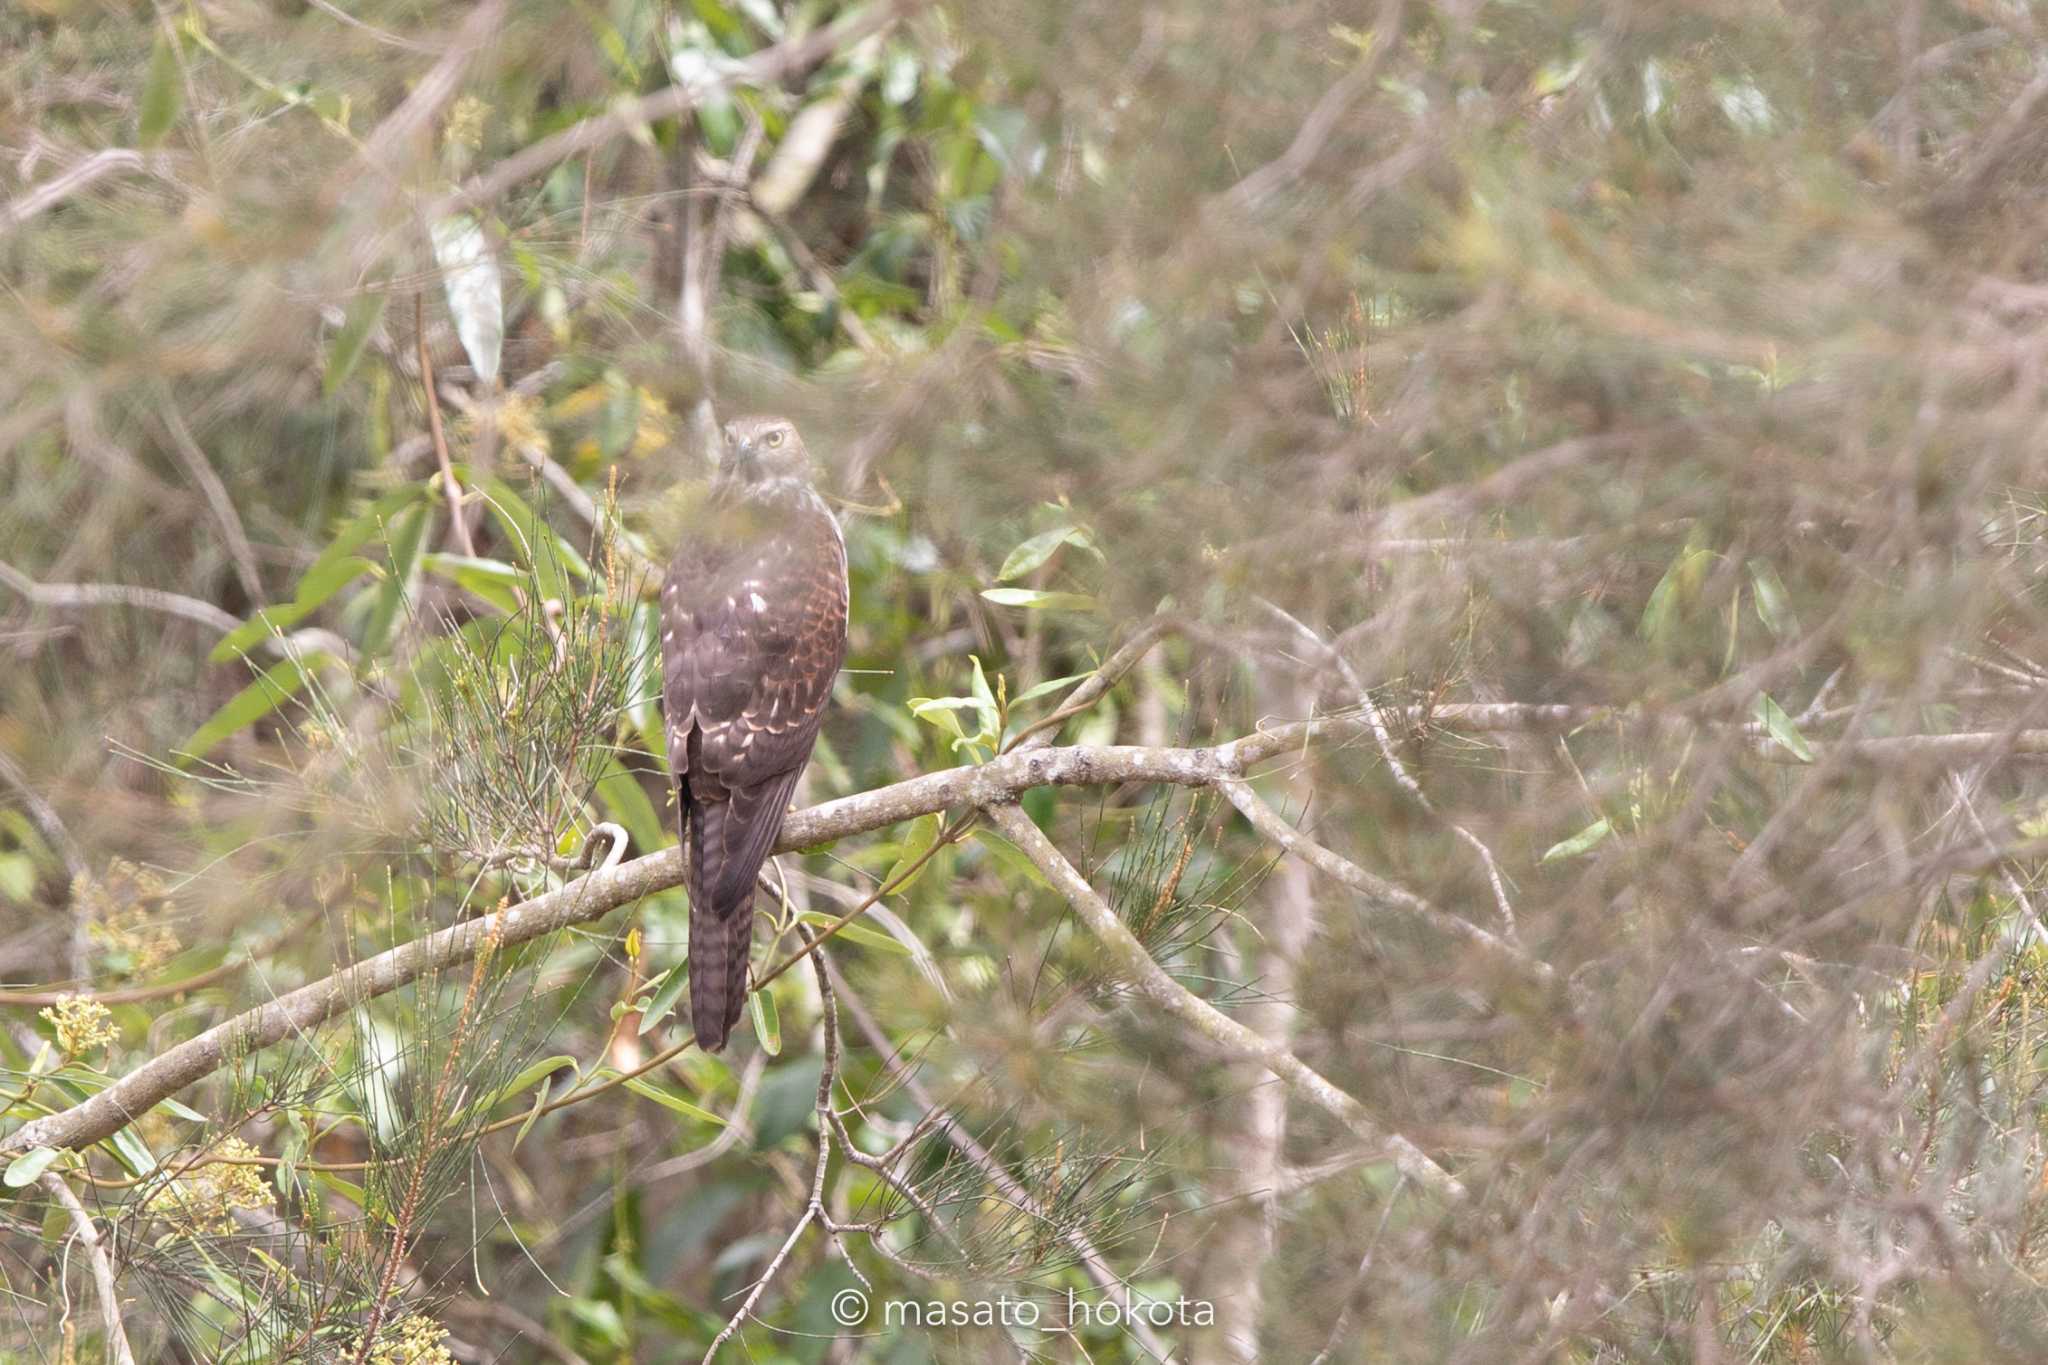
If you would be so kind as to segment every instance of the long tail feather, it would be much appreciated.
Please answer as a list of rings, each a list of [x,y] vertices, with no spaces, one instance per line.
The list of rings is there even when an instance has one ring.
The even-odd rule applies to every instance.
[[[743,1009],[752,936],[752,908],[757,875],[773,848],[800,771],[796,769],[753,787],[730,790],[722,800],[683,797],[690,847],[688,887],[691,902],[689,954],[693,1025],[699,1046],[714,1052],[723,1048]]]

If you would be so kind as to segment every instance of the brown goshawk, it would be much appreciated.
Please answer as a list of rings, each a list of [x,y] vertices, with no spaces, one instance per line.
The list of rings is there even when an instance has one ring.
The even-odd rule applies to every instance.
[[[660,607],[666,733],[683,841],[688,845],[689,967],[693,1027],[700,1047],[722,1049],[745,1002],[756,878],[776,841],[795,785],[810,756],[846,645],[848,585],[844,542],[835,518],[813,487],[809,455],[794,425],[778,417],[754,417],[729,422],[720,466],[663,583]]]

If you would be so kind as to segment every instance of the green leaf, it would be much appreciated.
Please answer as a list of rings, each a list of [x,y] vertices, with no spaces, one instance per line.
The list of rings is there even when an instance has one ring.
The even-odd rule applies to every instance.
[[[0,899],[26,904],[31,899],[38,881],[38,876],[33,860],[25,853],[9,853],[0,856]]]
[[[61,1153],[58,1148],[36,1147],[15,1158],[8,1166],[2,1179],[8,1188],[22,1188],[36,1182]]]
[[[779,1056],[781,1049],[779,1013],[771,991],[764,989],[756,989],[749,996],[749,1008],[757,1037],[766,1053],[771,1057]]]
[[[390,569],[389,576],[378,588],[363,636],[363,651],[366,656],[379,657],[390,647],[406,603],[412,595],[431,528],[437,519],[430,504],[419,502],[405,507],[390,521],[385,540]]]
[[[851,921],[839,928],[834,935],[834,940],[844,939],[901,956],[912,956],[911,950],[892,936],[884,932],[864,925],[857,921]],[[837,917],[818,911],[807,911],[802,918],[815,925],[829,926],[837,922]]]
[[[331,398],[356,368],[386,308],[388,296],[379,290],[356,295],[348,304],[342,324],[330,346],[323,378],[323,396]]]
[[[688,982],[687,959],[668,970],[660,986],[642,1013],[637,1032],[643,1036],[665,1019],[674,1008]]]
[[[566,600],[574,590],[566,575],[588,581],[592,571],[575,549],[559,537],[507,482],[493,478],[485,484],[490,511],[518,556],[530,565],[543,597]]]
[[[1789,593],[1773,566],[1761,557],[1746,561],[1755,594],[1758,617],[1774,637],[1782,639],[1798,630],[1798,622],[1790,604]]]
[[[1541,856],[1540,862],[1548,863],[1578,856],[1588,852],[1606,839],[1611,833],[1611,822],[1604,816],[1567,839],[1553,845]]]
[[[1040,887],[1049,888],[1050,884],[1044,874],[1028,856],[1003,836],[985,827],[974,830],[973,837],[985,846],[992,856],[1006,868]]]
[[[1032,536],[1019,544],[1007,556],[997,575],[997,583],[1009,582],[1041,567],[1063,546],[1070,544],[1100,554],[1088,532],[1080,527],[1064,526]]]
[[[892,886],[898,878],[908,873],[908,879],[894,888],[894,893],[906,892],[933,864],[928,860],[912,874],[909,870],[918,860],[937,846],[942,830],[942,823],[938,814],[926,814],[913,821],[910,830],[899,846],[899,857],[883,880],[883,886]]]
[[[450,580],[509,615],[519,611],[518,590],[524,587],[529,577],[523,570],[499,560],[437,552],[424,555],[420,562],[425,571]]]
[[[638,776],[624,767],[614,755],[607,754],[601,775],[593,791],[607,815],[625,829],[633,845],[643,853],[662,847],[667,841],[666,830],[654,805],[647,795]]]
[[[172,1098],[167,1098],[160,1102],[161,1106],[177,1117],[190,1122],[204,1123],[209,1121],[207,1117],[182,1102]]]
[[[219,663],[238,656],[271,634],[271,628],[286,629],[358,577],[379,572],[379,565],[355,553],[372,539],[385,531],[391,519],[426,496],[424,483],[412,483],[388,493],[343,526],[302,577],[291,604],[270,608],[224,637],[212,650],[208,661]]]
[[[1810,746],[1793,721],[1768,693],[1760,693],[1755,708],[1756,717],[1770,738],[1804,763],[1812,763],[1814,756]]]
[[[968,709],[980,711],[983,703],[976,697],[949,697],[945,698],[911,698],[907,704],[913,715],[923,718],[935,713]]]
[[[308,1173],[314,1181],[342,1195],[367,1213],[371,1211],[370,1201],[363,1187],[330,1172],[316,1168],[310,1168]],[[387,1212],[383,1218],[387,1223],[392,1220]]]
[[[176,122],[182,109],[183,86],[177,51],[168,35],[160,35],[156,41],[138,105],[137,146],[146,149],[156,146]]]
[[[1676,621],[1679,608],[1696,593],[1712,554],[1704,548],[1688,545],[1675,558],[1652,592],[1640,620],[1639,633],[1646,641],[1659,642],[1666,638]]]
[[[1013,606],[1037,610],[1059,610],[1100,611],[1100,602],[1092,596],[1067,592],[1053,592],[1012,588],[991,588],[981,591],[980,596],[999,605]]]
[[[286,659],[271,667],[217,710],[184,744],[176,759],[179,766],[186,766],[203,757],[221,742],[271,713],[300,690],[306,680],[302,664],[326,656],[317,652],[303,659]]]
[[[1096,669],[1088,672],[1045,681],[1033,686],[1012,699],[1013,707],[1065,688],[1094,676]]]
[[[112,1151],[118,1161],[128,1172],[130,1176],[138,1178],[148,1175],[157,1168],[156,1159],[132,1127],[123,1127],[112,1134],[102,1146]]]
[[[716,1114],[689,1102],[641,1078],[636,1077],[627,1079],[622,1083],[626,1089],[651,1100],[677,1113],[721,1127],[728,1126],[728,1121]]]
[[[359,577],[377,572],[377,566],[365,558],[350,554],[329,559],[325,556],[307,571],[292,602],[263,609],[221,639],[209,654],[209,661],[218,663],[246,655],[255,645],[291,628],[323,604],[342,588]]]
[[[515,1133],[512,1143],[512,1149],[516,1151],[544,1110],[547,1103],[547,1091],[545,1087],[538,1087],[535,1091],[532,1103],[525,1118]]]
[[[482,1117],[505,1101],[535,1085],[565,1066],[581,1071],[577,1060],[573,1055],[557,1054],[532,1063],[490,1095],[466,1111],[467,1117]]]

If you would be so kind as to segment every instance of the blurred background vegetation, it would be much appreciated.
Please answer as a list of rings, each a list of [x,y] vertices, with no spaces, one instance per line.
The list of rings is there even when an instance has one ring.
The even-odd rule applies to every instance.
[[[1463,1187],[1435,1187],[1131,985],[1013,841],[927,816],[780,860],[790,890],[757,971],[892,876],[920,868],[834,940],[831,1009],[807,964],[777,977],[724,1057],[681,1049],[681,891],[361,1003],[318,1034],[244,1056],[80,1154],[9,1153],[0,1217],[0,1361],[115,1359],[79,1227],[96,1225],[137,1360],[676,1361],[705,1355],[764,1360],[2036,1361],[2048,1355],[2048,934],[2035,915],[2048,839],[2043,412],[2048,363],[2048,14],[2030,0],[1310,0],[838,5],[834,0],[21,0],[0,10],[0,1082],[0,1141],[210,1026],[372,953],[562,883],[599,821],[623,827],[635,858],[670,845],[649,598],[720,419],[784,411],[820,454],[850,542],[853,648],[801,805],[990,757],[1149,621],[1157,639],[1111,692],[1059,724],[1059,744],[1207,745],[1318,716],[1340,726],[1263,767],[1257,791],[1358,876],[1289,856],[1212,793],[1131,782],[1033,790],[1023,804],[1176,982],[1329,1079]],[[880,1303],[1041,1302],[1039,1330],[885,1325]],[[1064,1323],[1065,1294],[1107,1303],[1118,1287],[1211,1310],[1152,1328]],[[836,1326],[833,1295],[865,1285],[876,1318]],[[839,1156],[813,1107],[830,1050]],[[819,1170],[838,1235],[800,1226]],[[896,1183],[847,1158],[904,1143]]]

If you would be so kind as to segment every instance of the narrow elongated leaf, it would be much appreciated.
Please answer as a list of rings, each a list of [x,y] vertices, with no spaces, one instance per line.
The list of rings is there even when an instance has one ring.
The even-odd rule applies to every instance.
[[[672,1012],[688,982],[689,977],[687,959],[669,970],[641,1015],[637,1033],[644,1035],[655,1027]]]
[[[526,582],[528,575],[516,567],[499,560],[438,552],[424,555],[421,562],[424,571],[450,580],[509,615],[519,610],[517,590]]]
[[[1003,836],[983,826],[974,830],[973,837],[987,848],[991,855],[1009,871],[1040,887],[1050,887],[1044,874],[1028,856]]]
[[[833,936],[835,940],[843,939],[900,956],[913,956],[912,949],[888,934],[853,921],[841,926]],[[802,916],[807,922],[820,926],[828,926],[838,921],[837,917],[818,911],[809,911]]]
[[[1797,726],[1769,694],[1759,694],[1755,709],[1757,718],[1771,739],[1804,763],[1813,762],[1813,752]]]
[[[714,1113],[689,1102],[644,1079],[635,1077],[622,1082],[626,1089],[651,1100],[677,1113],[721,1127],[727,1126],[727,1120]]]
[[[1029,688],[1012,699],[1012,707],[1068,687],[1095,675],[1093,670],[1087,672],[1041,682]]]
[[[389,577],[377,588],[369,619],[363,634],[363,652],[370,657],[381,656],[390,646],[406,603],[413,593],[421,567],[422,554],[430,540],[429,531],[438,520],[432,507],[424,503],[416,503],[401,510],[391,521],[386,536],[386,546],[390,559]]]
[[[997,604],[1039,610],[1062,610],[1095,611],[1100,607],[1099,601],[1092,596],[1067,592],[1053,592],[1014,588],[989,588],[980,593],[983,598]]]
[[[349,302],[342,325],[331,343],[323,376],[323,395],[329,397],[350,377],[360,360],[387,304],[388,296],[380,292],[360,294]]]
[[[498,377],[504,334],[502,283],[499,269],[484,230],[468,215],[456,215],[432,225],[431,236],[436,260],[442,271],[445,294],[462,345],[479,379],[487,386],[494,385]]]
[[[568,542],[557,535],[516,490],[502,480],[492,479],[485,484],[490,511],[510,543],[511,552],[531,566],[540,591],[548,598],[566,599],[574,589],[569,577],[587,581],[592,573],[586,561]]]
[[[1676,556],[1651,593],[1639,623],[1639,633],[1646,641],[1659,642],[1666,638],[1676,621],[1679,610],[1696,592],[1712,556],[1706,549],[1689,545]]]
[[[516,1076],[467,1111],[471,1117],[481,1117],[505,1101],[533,1086],[563,1067],[578,1068],[577,1059],[569,1054],[559,1054],[539,1060],[522,1069]]]
[[[764,1051],[771,1057],[779,1056],[781,1049],[781,1039],[778,1007],[770,990],[754,990],[749,997],[749,1008],[757,1037]]]
[[[377,566],[361,556],[345,555],[331,561],[316,564],[303,579],[293,601],[261,610],[218,642],[208,656],[211,662],[220,662],[245,655],[258,644],[294,627],[349,583],[362,576],[377,573]]]
[[[183,87],[177,52],[168,36],[160,34],[156,41],[142,92],[138,104],[137,145],[145,149],[155,147],[176,122],[182,109]]]
[[[926,814],[912,821],[911,829],[902,842],[898,859],[883,880],[883,885],[888,886],[896,882],[897,878],[908,874],[908,879],[894,889],[897,894],[906,891],[933,865],[929,859],[912,874],[911,867],[937,845],[942,831],[941,819],[937,814]]]
[[[243,654],[271,633],[272,628],[287,629],[361,575],[381,572],[380,565],[356,553],[375,537],[386,532],[393,518],[425,496],[424,484],[412,483],[388,493],[343,526],[302,577],[291,603],[267,609],[222,638],[208,657],[211,662],[222,662]]]
[[[182,767],[203,757],[221,742],[271,713],[300,690],[305,680],[303,664],[325,655],[315,654],[303,659],[286,659],[275,664],[218,709],[184,744],[177,760]]]
[[[1587,853],[1607,838],[1611,832],[1611,822],[1604,816],[1572,836],[1551,846],[1541,857],[1540,861],[1546,864]]]
[[[1799,622],[1790,604],[1790,595],[1774,567],[1765,559],[1753,558],[1746,562],[1755,594],[1757,615],[1773,636],[1781,639],[1797,631]]]
[[[1063,546],[1071,544],[1100,554],[1088,532],[1079,527],[1063,526],[1032,536],[1019,544],[1007,555],[997,575],[998,583],[1010,582],[1041,567]]]
[[[651,851],[666,844],[666,833],[659,814],[642,787],[639,777],[620,764],[615,756],[607,755],[602,773],[594,790],[597,799],[607,815],[625,828],[634,846],[642,852]]]

